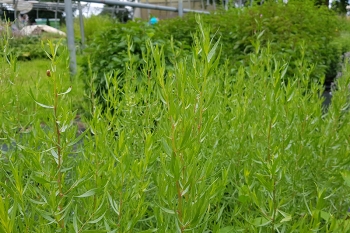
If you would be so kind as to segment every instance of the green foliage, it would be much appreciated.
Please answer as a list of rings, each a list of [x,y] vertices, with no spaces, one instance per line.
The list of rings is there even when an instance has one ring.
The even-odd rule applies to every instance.
[[[241,65],[245,66],[250,63],[250,54],[254,51],[256,46],[255,42],[258,38],[261,49],[269,44],[271,52],[275,55],[276,59],[283,59],[289,63],[287,72],[290,79],[294,79],[293,75],[299,73],[301,61],[305,61],[311,73],[310,77],[322,82],[326,76],[327,80],[334,78],[339,68],[340,57],[344,50],[336,40],[341,36],[340,32],[346,23],[325,7],[315,7],[312,1],[296,1],[286,4],[270,1],[260,6],[249,7],[240,9],[231,9],[227,11],[218,11],[213,14],[201,17],[205,23],[211,25],[211,38],[215,35],[220,36],[223,52],[220,63],[224,64],[228,59],[229,68],[236,73]],[[120,79],[119,86],[124,82],[123,74],[127,68],[126,64],[131,61],[134,69],[140,70],[144,63],[142,56],[144,52],[147,41],[151,40],[154,45],[163,45],[168,70],[173,68],[171,61],[175,55],[169,49],[170,40],[174,42],[177,51],[182,51],[185,55],[193,45],[193,34],[197,33],[195,14],[188,14],[183,19],[179,18],[163,20],[156,26],[151,26],[142,21],[119,24],[105,30],[94,39],[86,53],[86,58],[83,64],[85,75],[89,74],[88,70],[89,64],[92,68],[92,72],[98,74],[96,87],[99,91],[104,88],[105,84],[104,72],[118,72]],[[101,100],[103,91],[96,93]]]
[[[84,18],[84,33],[86,42],[89,43],[91,42],[93,37],[97,34],[105,30],[114,26],[116,22],[116,20],[115,20],[110,17],[103,15],[93,15],[87,18]],[[79,40],[81,40],[80,31],[80,24],[79,19],[75,19],[74,26],[74,31],[75,37]]]
[[[209,16],[204,17],[204,21],[212,26],[212,34],[217,33],[221,36],[223,49],[225,52],[222,57],[223,60],[228,59],[235,70],[242,64],[244,65],[249,63],[249,55],[255,48],[254,42],[258,36],[263,48],[269,43],[274,54],[280,58],[285,59],[290,61],[290,66],[288,72],[291,74],[296,73],[298,60],[302,57],[308,61],[308,63],[316,65],[313,76],[319,79],[327,73],[331,75],[335,73],[334,66],[338,63],[340,54],[331,44],[334,39],[339,36],[339,20],[333,13],[324,7],[315,8],[312,2],[292,2],[288,4],[282,4],[270,1],[262,5],[240,9],[231,9],[227,12],[217,12]],[[193,15],[186,16],[184,23],[181,19],[166,20],[163,24],[164,26],[161,31],[165,32],[164,35],[172,35],[180,41],[191,42],[191,35],[195,30]],[[304,50],[304,54],[300,53]]]
[[[220,67],[220,38],[210,36],[211,30],[199,22],[198,33],[194,35],[190,54],[172,59],[173,69],[167,69],[165,48],[147,41],[143,55],[143,67],[134,70],[136,64],[129,60],[122,85],[118,73],[106,75],[106,91],[103,96],[107,107],[103,110],[91,92],[90,118],[86,122],[86,129],[79,129],[73,102],[80,101],[71,97],[78,88],[76,83],[69,81],[66,52],[57,57],[58,44],[47,43],[47,53],[51,62],[40,73],[48,74],[39,82],[35,79],[29,92],[23,90],[18,78],[18,64],[7,48],[8,41],[5,37],[1,45],[1,68],[7,72],[0,72],[1,111],[0,142],[0,232],[219,232],[349,232],[350,226],[348,208],[350,204],[349,140],[350,124],[349,100],[350,69],[346,67],[343,77],[338,80],[332,103],[327,112],[322,110],[322,84],[310,78],[310,66],[304,58],[300,60],[298,72],[291,78],[287,71],[290,63],[274,54],[270,43],[264,49],[258,40],[254,41],[255,48],[249,56],[250,62],[232,74],[229,63]],[[26,103],[27,112],[33,116],[27,118],[25,114],[18,114],[26,129],[18,131],[18,122],[13,114],[24,98],[16,100],[18,95],[27,96],[31,104]],[[96,76],[89,76],[92,87]],[[170,50],[176,47],[170,42]],[[12,99],[14,104],[7,104]]]
[[[42,44],[41,42],[46,40],[46,38],[51,38],[52,41],[59,41],[59,39],[55,39],[55,36],[47,35],[43,34],[45,35],[37,36],[16,36],[9,39],[9,47],[10,47],[12,51],[10,52],[15,56],[16,56],[19,61],[23,60],[21,61],[36,59],[43,59],[47,58],[47,56],[45,52],[42,48]]]
[[[103,96],[105,93],[107,86],[105,74],[109,73],[118,77],[123,77],[118,81],[118,85],[122,86],[126,80],[124,76],[129,69],[133,69],[136,72],[134,78],[138,80],[141,73],[142,68],[145,64],[146,46],[149,41],[155,46],[159,46],[163,47],[164,56],[167,70],[172,68],[171,64],[173,59],[180,57],[186,52],[181,49],[181,43],[178,42],[171,44],[171,40],[165,40],[157,33],[159,29],[149,25],[145,22],[139,21],[130,21],[125,24],[116,24],[100,33],[89,45],[86,51],[87,55],[85,55],[82,65],[82,72],[85,77],[93,74],[97,74],[97,77],[94,81],[97,92],[96,96],[104,103]]]

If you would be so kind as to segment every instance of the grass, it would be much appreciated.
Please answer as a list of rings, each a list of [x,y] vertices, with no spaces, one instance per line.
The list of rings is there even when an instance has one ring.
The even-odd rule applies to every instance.
[[[192,55],[174,62],[175,70],[166,72],[162,48],[147,46],[144,68],[137,79],[134,64],[129,63],[124,75],[124,86],[119,85],[120,81],[116,76],[106,74],[106,108],[102,108],[92,97],[86,108],[82,102],[85,97],[81,79],[70,79],[67,67],[67,53],[56,57],[57,45],[48,42],[47,51],[51,59],[23,63],[11,58],[9,63],[2,56],[0,77],[1,107],[0,143],[7,146],[8,150],[0,150],[0,232],[219,232],[348,232],[350,228],[348,209],[350,205],[349,138],[350,127],[349,98],[350,71],[346,66],[342,79],[338,80],[332,103],[326,114],[322,109],[322,85],[310,79],[312,65],[300,58],[298,74],[293,77],[286,77],[287,62],[275,58],[268,47],[262,48],[257,41],[248,66],[242,67],[233,75],[225,65],[219,64],[220,41],[210,40],[209,29],[199,23],[199,32],[196,36]],[[81,106],[91,117],[86,120],[87,130],[81,133],[74,122]],[[95,96],[94,90],[86,96]]]

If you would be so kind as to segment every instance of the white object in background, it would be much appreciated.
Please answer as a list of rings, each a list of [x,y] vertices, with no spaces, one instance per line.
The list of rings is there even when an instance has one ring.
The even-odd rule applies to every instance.
[[[62,36],[66,36],[67,35],[63,32],[53,27],[46,25],[29,25],[31,26],[26,26],[21,29],[20,32],[21,35],[25,35],[26,36],[38,33],[45,32],[51,33],[58,34]]]

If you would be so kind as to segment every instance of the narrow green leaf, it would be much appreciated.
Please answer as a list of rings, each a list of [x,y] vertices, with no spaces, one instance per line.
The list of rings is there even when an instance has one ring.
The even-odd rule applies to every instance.
[[[212,48],[207,57],[208,64],[209,62],[210,64],[210,62],[216,51],[218,45],[220,41],[220,38],[219,38]]]
[[[283,223],[281,222],[287,222],[292,220],[292,216],[291,215],[280,210],[278,210],[279,214],[280,212],[284,218],[279,222]]]
[[[73,213],[73,227],[75,232],[77,233],[79,229],[78,227],[77,218],[77,214],[76,216],[77,212],[77,207],[76,205]]]
[[[162,138],[161,141],[162,142],[165,153],[170,156],[172,155],[172,150],[168,144],[165,138]]]
[[[253,224],[258,227],[266,226],[271,223],[271,220],[265,219],[267,218],[259,217],[257,219],[256,217],[253,221]]]
[[[74,196],[78,198],[82,198],[89,197],[95,195],[97,188],[93,188],[95,189],[92,189],[86,192],[85,193],[78,196]]]
[[[74,145],[80,141],[89,131],[89,129],[86,129],[86,130],[71,142],[72,143],[67,144],[67,147],[73,146]]]
[[[41,210],[37,208],[36,207],[36,211],[44,218],[49,221],[51,222],[47,224],[51,224],[55,222],[56,222],[56,220],[50,216],[53,216],[49,213],[45,211]]]
[[[104,216],[106,212],[104,213],[102,214],[104,215],[102,215],[96,219],[94,220],[89,221],[88,223],[94,224],[99,222]]]
[[[57,94],[60,95],[65,95],[69,93],[69,91],[70,93],[72,89],[71,85],[65,92]]]
[[[53,156],[57,164],[59,163],[58,159],[58,155],[56,151],[54,150],[56,149],[51,149],[50,151],[52,156]]]
[[[34,200],[35,199],[28,198],[29,201],[33,203],[38,205],[42,205],[47,204],[47,202]]]
[[[110,194],[108,192],[108,197],[110,205],[115,213],[118,215],[120,214],[118,208],[118,206],[112,198]]]
[[[36,104],[37,104],[42,107],[49,109],[53,109],[55,107],[47,105],[41,103],[36,100],[32,91],[32,89],[30,89],[29,94]]]
[[[265,31],[264,29],[263,31],[261,31],[257,37],[258,40],[262,37]]]
[[[42,107],[49,109],[53,109],[55,107],[53,106],[45,105],[35,100],[34,100],[36,104],[37,104]]]
[[[183,196],[189,191],[190,185],[188,185],[185,190],[182,191],[181,196]]]
[[[167,213],[170,214],[174,215],[175,213],[175,211],[168,209],[164,207],[160,206],[161,210],[162,210]]]

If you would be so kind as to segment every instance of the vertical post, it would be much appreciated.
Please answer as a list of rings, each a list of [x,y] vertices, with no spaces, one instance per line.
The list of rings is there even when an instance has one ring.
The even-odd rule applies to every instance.
[[[225,9],[227,12],[228,8],[228,0],[225,0]]]
[[[183,0],[178,0],[178,15],[179,17],[183,17]]]
[[[147,9],[147,14],[148,12],[147,19],[150,19],[150,9]],[[146,0],[146,3],[149,4],[149,0]]]
[[[78,2],[79,18],[80,25],[81,41],[81,48],[84,49],[85,47],[85,40],[84,25],[83,15],[82,10],[82,6],[80,1]]]
[[[172,8],[173,5],[172,0],[170,0],[170,5]],[[173,12],[170,12],[169,16],[170,14],[170,18],[171,16],[172,18]],[[168,15],[168,14],[167,13],[167,15]]]
[[[70,56],[70,62],[69,66],[71,74],[71,75],[75,75],[76,73],[76,54],[74,38],[73,18],[72,5],[72,1],[70,0],[64,0],[65,4],[66,21],[67,35],[67,40],[68,48]]]
[[[57,20],[57,14],[59,2],[59,0],[57,0],[56,4],[55,15],[55,20]]]
[[[17,17],[17,5],[18,1],[14,0],[13,1],[14,15],[14,20],[15,24],[19,30],[19,23]]]
[[[141,9],[136,7],[134,9],[133,20],[135,20],[135,18],[141,18]],[[140,0],[136,0],[135,3],[139,3]]]

